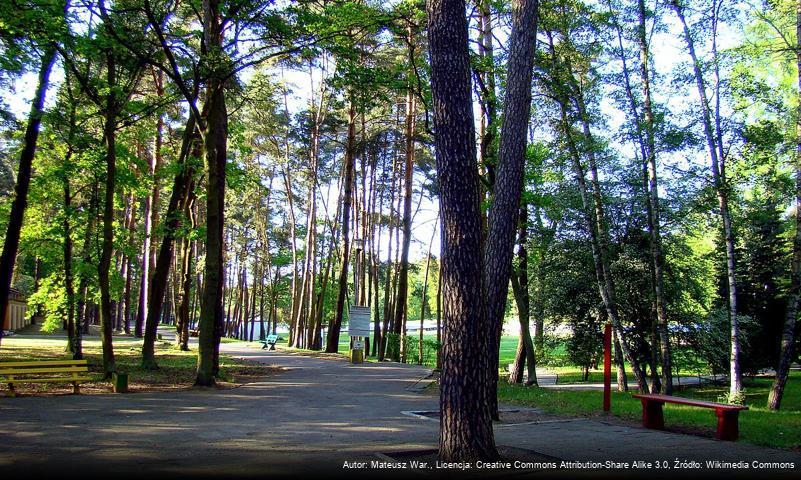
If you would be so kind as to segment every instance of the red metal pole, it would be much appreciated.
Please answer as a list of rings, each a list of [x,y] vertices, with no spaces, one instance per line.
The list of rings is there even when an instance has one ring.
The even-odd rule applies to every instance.
[[[611,347],[612,327],[610,323],[605,324],[604,337],[604,381],[603,408],[604,412],[609,412],[611,405]]]

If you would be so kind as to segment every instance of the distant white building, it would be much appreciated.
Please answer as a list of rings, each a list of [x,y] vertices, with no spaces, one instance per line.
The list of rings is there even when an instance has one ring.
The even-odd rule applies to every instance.
[[[9,294],[7,307],[4,317],[2,330],[7,331],[14,331],[23,328],[31,323],[31,319],[27,317],[27,301],[24,295],[18,290],[11,288]]]

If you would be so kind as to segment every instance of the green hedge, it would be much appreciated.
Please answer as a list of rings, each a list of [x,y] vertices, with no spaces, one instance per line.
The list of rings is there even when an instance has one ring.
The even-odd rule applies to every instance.
[[[420,358],[420,341],[419,336],[408,335],[404,337],[407,348],[407,363],[414,363],[431,367],[436,367],[437,355],[441,345],[437,340],[424,338],[423,345],[422,358]],[[400,344],[399,342],[401,335],[394,333],[387,333],[386,358],[397,361],[400,361]]]

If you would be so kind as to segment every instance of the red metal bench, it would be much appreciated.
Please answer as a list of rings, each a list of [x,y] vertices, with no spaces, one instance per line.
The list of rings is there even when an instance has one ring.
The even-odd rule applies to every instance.
[[[669,403],[714,409],[718,420],[716,438],[720,440],[737,441],[739,430],[738,423],[739,411],[749,409],[746,406],[723,404],[658,394],[636,394],[632,397],[641,399],[643,410],[643,427],[651,429],[664,429],[663,404]]]

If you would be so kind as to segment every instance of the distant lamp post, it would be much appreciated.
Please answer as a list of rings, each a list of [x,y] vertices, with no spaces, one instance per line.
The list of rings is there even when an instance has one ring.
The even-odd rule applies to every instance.
[[[363,249],[364,243],[363,239],[358,238],[354,238],[353,243],[353,247],[355,251],[355,263],[353,271],[354,289],[354,304],[359,305],[360,296],[359,295],[360,291],[359,290],[359,281],[361,277],[361,253]]]

